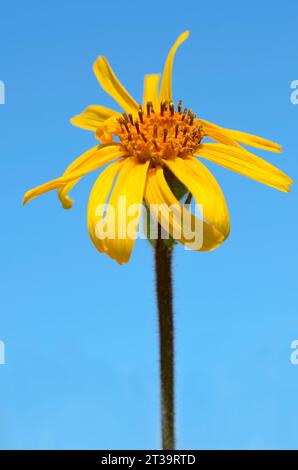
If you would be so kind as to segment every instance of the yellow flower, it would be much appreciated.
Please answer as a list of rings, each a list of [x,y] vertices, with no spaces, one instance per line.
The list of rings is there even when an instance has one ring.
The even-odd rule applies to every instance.
[[[184,32],[179,37],[171,49],[166,61],[159,90],[159,74],[145,75],[143,102],[141,106],[135,101],[117,79],[105,57],[98,57],[94,64],[94,72],[102,88],[116,100],[123,110],[123,114],[98,105],[90,106],[70,121],[75,125],[93,131],[100,143],[75,160],[61,177],[28,191],[25,196],[24,203],[52,189],[57,189],[60,200],[65,209],[72,208],[72,201],[69,197],[69,192],[84,175],[111,162],[100,174],[91,192],[88,207],[88,229],[93,243],[100,252],[105,253],[121,264],[129,261],[135,237],[127,235],[126,229],[140,214],[129,215],[120,210],[118,203],[121,196],[125,197],[127,207],[133,204],[141,205],[144,200],[149,208],[158,207],[157,211],[152,209],[160,224],[172,233],[179,223],[174,216],[168,216],[167,208],[175,204],[180,206],[181,202],[177,199],[167,181],[166,172],[182,183],[203,208],[203,241],[198,250],[207,251],[216,248],[228,237],[230,228],[228,211],[222,191],[213,176],[197,157],[209,160],[279,190],[287,192],[292,182],[288,176],[267,162],[251,153],[239,143],[279,153],[282,149],[278,144],[243,132],[223,128],[197,117],[190,109],[183,108],[180,100],[176,107],[172,100],[172,68],[176,50],[190,33]],[[98,207],[108,203],[113,209],[116,216],[115,236],[103,239],[97,236],[96,228],[100,223],[103,228],[109,221],[109,214],[97,211]],[[137,222],[132,225],[132,233],[137,234]],[[179,241],[187,245],[188,241],[181,235]],[[205,136],[215,141],[203,143]],[[195,215],[190,215],[191,220],[195,222]]]

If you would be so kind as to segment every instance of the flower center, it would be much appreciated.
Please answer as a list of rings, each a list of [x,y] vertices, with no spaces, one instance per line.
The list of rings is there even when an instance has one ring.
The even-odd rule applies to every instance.
[[[159,111],[154,109],[152,102],[147,102],[145,109],[140,105],[137,119],[130,114],[125,113],[118,120],[120,128],[117,134],[120,139],[122,144],[127,148],[130,154],[136,156],[142,161],[151,160],[153,164],[161,163],[162,159],[166,159],[176,157],[184,157],[194,153],[201,141],[204,135],[202,129],[192,110],[186,108],[182,111],[182,103],[180,100],[176,110],[173,102],[161,102]]]

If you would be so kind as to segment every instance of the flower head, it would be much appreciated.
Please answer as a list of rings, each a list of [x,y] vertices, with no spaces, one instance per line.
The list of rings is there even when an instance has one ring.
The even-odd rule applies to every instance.
[[[199,159],[206,159],[279,190],[287,192],[292,182],[290,178],[271,164],[249,152],[241,144],[280,153],[281,148],[278,144],[246,133],[221,127],[200,118],[190,109],[184,108],[181,101],[175,104],[172,97],[172,68],[176,50],[190,33],[183,32],[169,51],[159,88],[160,74],[145,75],[143,103],[139,105],[130,95],[118,80],[106,59],[101,56],[94,62],[94,72],[103,89],[115,99],[122,109],[123,114],[98,105],[90,106],[71,120],[73,124],[94,132],[99,144],[80,156],[69,166],[61,177],[28,191],[25,196],[24,203],[52,189],[57,189],[62,206],[66,209],[72,208],[69,192],[84,175],[105,165],[109,164],[100,174],[91,192],[88,207],[88,230],[94,244],[99,251],[107,254],[120,263],[127,262],[131,255],[141,210],[129,213],[130,207],[145,203],[159,223],[172,235],[184,222],[173,213],[169,213],[168,208],[174,206],[179,207],[183,206],[167,176],[171,174],[172,180],[178,181],[203,208],[202,225],[203,240],[196,248],[201,251],[212,250],[221,244],[228,236],[230,228],[228,209],[221,189],[210,172]],[[105,238],[98,235],[98,227],[102,228],[114,223],[114,234]],[[186,238],[180,229],[178,241],[192,248],[191,240]],[[127,211],[121,208],[118,201],[125,197]],[[113,208],[113,217],[108,210],[98,210],[108,205]],[[197,218],[194,214],[189,214],[191,225]],[[215,142],[204,141],[205,136]]]

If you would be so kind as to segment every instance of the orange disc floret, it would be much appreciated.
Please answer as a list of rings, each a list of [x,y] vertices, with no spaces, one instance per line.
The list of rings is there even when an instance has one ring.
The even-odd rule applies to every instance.
[[[203,137],[202,126],[199,125],[195,115],[192,111],[185,108],[182,112],[182,104],[180,100],[176,110],[173,102],[161,102],[159,113],[154,108],[152,102],[148,101],[145,109],[140,105],[137,119],[131,114],[124,113],[118,120],[119,126],[119,131],[118,136],[122,144],[127,148],[128,152],[143,161],[151,160],[153,164],[160,163],[163,159],[167,159],[175,157],[183,157],[194,154]]]

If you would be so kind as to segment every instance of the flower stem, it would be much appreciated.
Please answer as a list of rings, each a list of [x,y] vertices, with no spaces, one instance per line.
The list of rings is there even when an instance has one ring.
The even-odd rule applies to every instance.
[[[164,240],[159,235],[155,245],[156,292],[157,296],[159,323],[160,366],[161,396],[161,410],[162,432],[162,446],[163,450],[168,450],[175,449],[175,435],[174,420],[175,416],[174,409],[174,330],[172,298],[172,247],[167,246]]]

